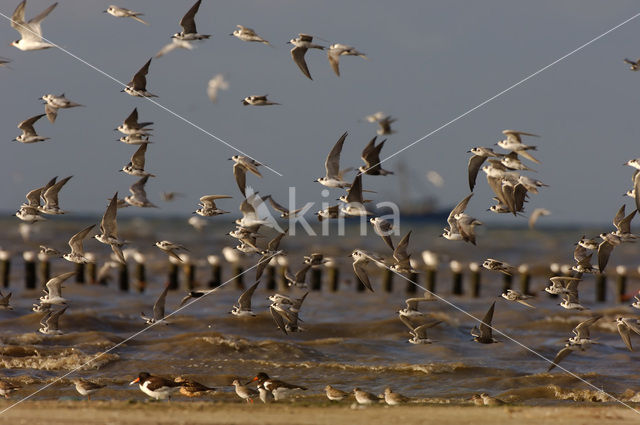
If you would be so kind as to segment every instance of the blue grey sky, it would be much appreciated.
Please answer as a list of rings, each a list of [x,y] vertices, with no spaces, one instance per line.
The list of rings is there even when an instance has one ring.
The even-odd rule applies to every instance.
[[[323,160],[342,132],[350,131],[342,155],[342,166],[361,166],[360,151],[376,131],[375,125],[358,121],[368,114],[381,110],[398,117],[397,134],[391,135],[382,153],[386,157],[640,11],[633,1],[402,1],[203,1],[196,19],[199,32],[213,35],[193,51],[175,51],[151,62],[147,88],[167,107],[280,172],[282,177],[264,169],[262,179],[248,177],[249,185],[285,203],[289,185],[297,186],[297,202],[320,201],[323,187],[312,181],[324,174]],[[6,45],[19,37],[6,21],[0,21],[1,55],[12,59],[11,69],[0,69],[3,107],[0,122],[4,137],[0,159],[0,210],[16,211],[27,192],[55,176],[75,175],[60,194],[62,208],[76,213],[100,213],[115,190],[125,195],[135,178],[118,172],[137,148],[114,141],[121,135],[112,130],[137,106],[142,121],[154,121],[154,137],[147,154],[147,169],[158,176],[146,185],[150,199],[162,208],[150,213],[191,216],[201,195],[219,193],[234,195],[234,199],[219,206],[236,209],[241,199],[228,158],[236,152],[147,101],[121,93],[118,84],[57,49],[25,53]],[[640,73],[631,72],[621,59],[640,57],[637,39],[640,17],[385,163],[392,171],[402,159],[411,169],[419,192],[435,195],[443,206],[455,204],[468,193],[466,168],[468,148],[495,144],[506,127],[540,134],[541,138],[527,140],[538,147],[535,177],[550,185],[527,203],[527,213],[540,206],[553,211],[546,223],[605,223],[610,221],[631,184],[631,169],[621,164],[640,155],[637,138]],[[44,36],[124,83],[179,30],[178,21],[194,1],[127,0],[116,4],[142,12],[151,26],[101,13],[112,1],[63,0],[43,23]],[[292,61],[286,42],[300,31],[356,47],[371,58],[342,57],[340,79],[333,74],[323,51],[308,51],[307,59],[314,81],[307,80]],[[44,111],[37,99],[45,93],[62,93],[87,107],[61,111],[54,125],[43,119],[35,125],[39,133],[52,139],[32,146],[9,141],[19,134],[17,122]],[[467,212],[481,219],[499,219],[507,225],[518,219],[486,212],[492,196],[482,173]],[[377,190],[376,201],[398,199],[398,178],[365,176],[364,187]],[[246,43],[228,35],[238,23],[253,28],[275,46]],[[206,96],[207,81],[216,73],[224,73],[231,85],[213,105]],[[267,93],[283,106],[247,108],[240,103],[246,95]],[[429,169],[439,172],[446,182],[443,188],[432,187],[424,176]],[[27,19],[41,12],[51,1],[28,0]],[[161,202],[160,191],[178,191],[187,195],[176,203]],[[0,12],[11,16],[17,1],[2,1]],[[123,216],[151,212],[130,208]]]

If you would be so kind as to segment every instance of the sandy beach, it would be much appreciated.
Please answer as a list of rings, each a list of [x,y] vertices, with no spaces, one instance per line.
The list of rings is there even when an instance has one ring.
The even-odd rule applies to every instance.
[[[627,408],[615,406],[547,407],[522,407],[518,406],[498,407],[448,406],[403,406],[395,407],[377,406],[353,409],[350,403],[324,406],[282,405],[247,405],[235,403],[203,402],[161,402],[91,401],[27,401],[0,415],[0,424],[38,424],[45,423],[49,425],[100,424],[138,424],[142,423],[163,424],[241,424],[245,425],[294,424],[314,425],[366,423],[370,425],[396,423],[408,425],[429,423],[448,424],[467,424],[490,423],[497,425],[514,423],[525,424],[553,423],[557,425],[572,424],[593,424],[596,420],[600,425],[638,423],[638,414]],[[8,407],[9,402],[4,402],[2,408]]]

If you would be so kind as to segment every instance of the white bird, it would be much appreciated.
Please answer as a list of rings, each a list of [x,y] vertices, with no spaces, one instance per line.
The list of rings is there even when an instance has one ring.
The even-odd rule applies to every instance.
[[[141,317],[147,324],[151,324],[156,323],[162,321],[165,317],[165,312],[166,296],[169,289],[168,283],[163,289],[153,306],[153,317],[149,317],[144,314],[144,312],[141,312]]]
[[[152,129],[146,128],[154,123],[152,122],[138,122],[138,113],[137,108],[135,108],[123,122],[123,124],[119,125],[115,130],[129,136],[140,136],[140,139],[143,139],[143,136],[147,136]]]
[[[276,105],[280,105],[280,103],[274,102],[267,99],[267,95],[252,95],[244,98],[242,102],[243,105],[260,106]]]
[[[140,177],[155,177],[155,175],[148,172],[144,170],[145,164],[145,157],[147,149],[148,144],[144,143],[146,144],[141,144],[134,154],[132,156],[130,161],[120,170],[130,175]]]
[[[209,80],[207,87],[207,94],[210,100],[214,103],[216,103],[219,90],[227,90],[229,87],[229,83],[225,79],[223,74],[217,74]]]
[[[43,11],[38,15],[27,22],[25,20],[25,14],[26,0],[22,0],[17,7],[14,12],[11,19],[11,26],[20,33],[21,39],[12,42],[11,45],[23,51],[37,50],[46,49],[55,46],[52,44],[44,41],[42,35],[41,23],[57,5],[57,2],[53,4]]]
[[[173,35],[172,38],[183,40],[191,41],[196,40],[202,40],[210,38],[210,35],[198,34],[196,27],[195,20],[195,16],[199,9],[202,0],[198,0],[187,12],[182,18],[179,23],[183,30],[180,32]]]
[[[290,52],[293,60],[305,76],[311,80],[312,78],[305,60],[305,54],[309,48],[324,50],[324,46],[312,44],[313,36],[301,33],[298,37],[286,43],[295,45]]]
[[[372,261],[383,266],[386,266],[384,262],[383,258],[378,255],[364,250],[356,249],[351,254],[353,261],[353,269],[356,275],[363,285],[372,292],[374,292],[370,280],[366,271],[365,266]]]
[[[261,164],[253,159],[246,156],[239,155],[235,155],[228,159],[234,161],[233,171],[236,182],[242,194],[242,195],[246,197],[246,172],[249,171],[259,177],[263,177],[262,176],[257,167],[261,165]]]
[[[41,304],[66,304],[67,300],[62,297],[62,285],[67,279],[76,274],[76,271],[61,274],[52,278],[47,281],[46,286],[46,295],[40,298]]]
[[[155,242],[155,246],[166,253],[170,256],[182,263],[183,262],[182,258],[174,251],[180,250],[184,250],[188,251],[184,246],[165,240],[161,241]]]
[[[364,54],[358,51],[353,47],[346,45],[337,43],[330,46],[327,51],[329,61],[332,68],[336,75],[340,76],[339,64],[339,60],[340,56],[358,56],[363,58],[368,59]]]
[[[18,136],[12,140],[27,144],[32,143],[48,140],[50,138],[39,136],[34,129],[34,123],[44,116],[46,114],[40,114],[29,118],[19,123],[17,127],[22,130],[22,134]]]
[[[80,264],[88,263],[89,261],[84,255],[83,241],[91,230],[96,226],[93,224],[84,229],[72,236],[68,243],[72,251],[63,255],[63,258],[68,261]]]
[[[269,42],[258,35],[253,29],[240,25],[236,25],[237,29],[233,31],[230,35],[235,37],[243,41],[250,42],[257,42],[265,44],[271,46]]]
[[[441,321],[434,321],[417,326],[415,326],[408,316],[400,315],[399,317],[402,322],[409,328],[409,333],[413,336],[408,341],[409,343],[414,344],[429,344],[435,341],[428,338],[427,334],[427,330],[441,323]]]
[[[124,8],[113,5],[110,5],[107,9],[102,12],[107,13],[115,17],[124,18],[130,17],[131,18],[146,25],[150,25],[138,16],[143,16],[143,13],[137,12]]]
[[[66,109],[76,107],[85,106],[78,103],[70,101],[66,98],[64,93],[58,96],[51,94],[46,94],[40,98],[45,102],[45,112],[50,122],[54,123],[56,119],[58,109]]]
[[[535,308],[534,306],[526,302],[525,300],[531,298],[531,296],[521,294],[515,290],[507,289],[506,292],[501,295],[502,297],[503,298],[509,301],[514,301],[531,308]]]
[[[48,335],[60,335],[63,333],[60,329],[59,324],[59,319],[61,315],[65,312],[68,307],[67,305],[60,309],[55,311],[49,310],[43,318],[40,323],[42,327],[38,331],[42,333]]]
[[[66,213],[59,207],[58,193],[61,189],[73,176],[69,176],[44,189],[42,192],[42,197],[45,202],[43,206],[38,208],[39,211],[45,214],[57,215]]]
[[[183,48],[181,49],[192,50],[196,48],[191,41],[183,40],[176,38],[172,38],[171,42],[168,43],[164,46],[156,53],[155,58],[159,58],[172,51],[176,49]]]
[[[147,197],[144,187],[149,177],[148,175],[143,177],[135,183],[130,187],[130,191],[132,195],[124,197],[124,201],[129,205],[144,208],[157,208],[157,206],[150,202]]]
[[[260,282],[256,281],[253,285],[243,292],[238,299],[237,304],[235,304],[230,312],[232,314],[239,317],[247,317],[245,316],[255,317],[255,313],[251,310],[251,299],[256,289]]]
[[[327,187],[334,188],[344,188],[350,185],[343,178],[343,173],[348,170],[340,170],[340,157],[344,142],[349,132],[345,132],[335,144],[326,159],[325,164],[326,175],[315,180],[317,182]]]
[[[156,95],[151,93],[146,90],[146,76],[148,73],[150,64],[152,59],[150,58],[136,73],[132,79],[125,87],[121,92],[124,92],[132,96],[139,97],[157,97]]]
[[[117,215],[117,200],[118,193],[116,192],[110,202],[102,218],[100,225],[100,234],[94,236],[95,239],[102,243],[110,246],[120,263],[125,264],[126,262],[121,247],[126,243],[118,238]]]
[[[230,212],[219,209],[216,204],[215,201],[219,199],[226,199],[231,198],[231,196],[225,195],[207,195],[201,197],[199,206],[201,207],[194,212],[201,216],[206,217],[215,216],[228,213]]]

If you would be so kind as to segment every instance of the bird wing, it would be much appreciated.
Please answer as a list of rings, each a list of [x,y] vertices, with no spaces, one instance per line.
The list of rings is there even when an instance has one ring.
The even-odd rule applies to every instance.
[[[237,184],[239,189],[243,196],[247,197],[245,191],[246,189],[246,168],[239,163],[235,163],[233,167],[233,173]]]
[[[267,248],[268,250],[273,252],[277,251],[280,243],[282,239],[286,234],[288,230],[289,229],[286,229],[282,232],[281,232],[275,237],[267,244]]]
[[[270,312],[278,328],[285,334],[287,334],[286,327],[283,317],[278,310],[277,311],[274,307],[270,306]]]
[[[495,300],[485,315],[479,328],[482,338],[492,338],[492,331],[491,324],[494,312],[495,304]]]
[[[72,236],[68,243],[71,248],[72,252],[79,255],[84,255],[83,241],[87,234],[96,226],[93,224],[84,229]]]
[[[340,157],[344,142],[349,132],[344,132],[341,136],[338,141],[337,141],[328,155],[325,162],[326,176],[329,178],[338,178],[340,174],[339,164],[340,160]]]
[[[568,347],[565,347],[559,351],[556,355],[554,359],[552,364],[549,367],[547,371],[551,370],[573,351],[573,350]]]
[[[636,207],[636,209],[640,209],[640,172],[635,172],[634,175],[634,183],[633,188]]]
[[[334,72],[337,76],[340,76],[339,65],[339,61],[340,51],[336,49],[328,49],[327,52],[328,59],[330,63],[330,65]]]
[[[620,221],[616,227],[618,228],[619,233],[623,234],[627,234],[631,233],[631,227],[630,229],[631,222],[637,211],[638,210],[634,210],[634,211]]]
[[[42,192],[45,188],[41,187],[28,192],[26,195],[28,206],[33,207],[39,207],[40,205],[40,199]]]
[[[73,176],[69,176],[54,184],[42,193],[42,197],[44,198],[46,206],[56,208],[58,207],[58,194],[61,189]]]
[[[595,316],[580,323],[575,327],[573,331],[576,336],[580,339],[590,338],[589,328],[598,320],[603,316]]]
[[[308,49],[305,47],[299,47],[297,46],[290,50],[292,58],[304,75],[308,78],[312,80],[307,64],[305,60],[305,54]]]
[[[299,283],[304,282],[306,278],[306,274],[309,269],[311,268],[311,264],[305,264],[295,275],[295,281]]]
[[[59,319],[62,314],[67,310],[68,306],[63,307],[63,308],[56,311],[51,312],[46,321],[46,325],[49,329],[54,330],[59,330]]]
[[[144,170],[145,162],[145,156],[147,149],[147,143],[142,143],[132,156],[131,159],[132,164],[134,169],[135,168]]]
[[[353,182],[347,190],[347,194],[346,199],[347,203],[358,203],[363,204],[362,187],[362,174],[358,173],[355,177]]]
[[[608,262],[609,258],[614,246],[605,240],[599,244],[598,249],[598,267],[600,272],[603,272]]]
[[[134,109],[130,114],[124,121],[124,125],[131,128],[137,128],[138,126],[138,113],[137,108],[134,108]]]
[[[76,274],[74,270],[73,272],[69,272],[61,274],[49,280],[46,285],[49,297],[61,297],[61,291],[62,283],[72,276]]]
[[[256,281],[254,284],[241,294],[241,295],[238,299],[238,304],[242,310],[251,310],[251,300],[252,296],[260,282],[261,281]]]
[[[149,177],[150,176],[144,176],[135,183],[130,187],[130,191],[134,196],[142,199],[146,199],[146,192],[144,188],[145,184],[146,184]]]
[[[485,162],[486,158],[485,156],[474,155],[469,158],[468,165],[468,179],[470,190],[473,191],[476,181],[478,173],[483,163]]]
[[[400,320],[409,328],[410,332],[413,332],[415,328],[412,322],[408,317],[403,315],[399,315]]]
[[[184,33],[188,34],[193,33],[193,34],[197,33],[195,22],[195,14],[197,13],[201,3],[201,0],[198,0],[188,11],[183,17],[178,24],[184,29]]]
[[[363,266],[357,262],[353,262],[353,268],[356,275],[363,285],[372,292],[374,292],[373,288],[372,288],[370,280]]]
[[[625,215],[625,204],[623,204],[617,212],[613,219],[613,224],[618,230],[619,228],[620,222],[624,219]]]
[[[154,304],[153,309],[153,318],[155,322],[161,321],[165,316],[165,309],[166,297],[169,289],[169,285],[167,284],[159,296]]]
[[[629,351],[633,351],[632,344],[631,345],[630,331],[629,327],[625,324],[618,323],[617,325],[617,329],[623,341],[629,350]]]
[[[26,135],[37,135],[33,126],[36,121],[37,121],[41,118],[47,114],[40,114],[35,116],[34,116],[27,119],[19,123],[18,128],[22,130]]]
[[[394,251],[393,256],[396,261],[400,263],[409,258],[407,250],[410,237],[412,231],[410,230],[401,240],[397,245]]]
[[[103,235],[108,237],[117,238],[118,231],[116,217],[117,219],[117,200],[118,192],[116,192],[112,198],[102,218],[100,225],[100,229]]]
[[[152,59],[150,58],[147,62],[134,76],[132,80],[128,85],[134,88],[135,90],[144,91],[146,90],[146,76],[148,73],[149,67]]]
[[[54,123],[57,117],[57,108],[54,107],[48,104],[45,104],[45,113],[47,116],[48,120],[52,123]]]

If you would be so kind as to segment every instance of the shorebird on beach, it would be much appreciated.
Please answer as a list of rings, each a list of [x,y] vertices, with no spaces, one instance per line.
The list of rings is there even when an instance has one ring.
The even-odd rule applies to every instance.
[[[55,46],[53,44],[44,41],[42,34],[41,23],[59,3],[54,3],[29,21],[25,21],[25,14],[26,0],[22,0],[14,11],[11,20],[11,27],[20,33],[21,39],[13,41],[9,44],[21,50],[26,51],[47,49]]]
[[[381,400],[377,396],[373,394],[360,389],[357,387],[353,389],[353,393],[358,404],[363,405],[371,405],[375,403],[379,403]]]
[[[395,406],[407,403],[411,401],[410,398],[398,393],[392,391],[391,387],[386,387],[384,391],[384,400],[386,404],[391,406]]]
[[[327,385],[324,389],[326,395],[329,400],[334,401],[341,401],[346,398],[351,394],[349,393],[333,387],[331,385]]]
[[[174,379],[174,383],[175,382],[180,384],[180,393],[188,397],[200,397],[210,392],[215,392],[216,388],[209,387],[189,378],[179,376]]]
[[[21,386],[14,384],[4,380],[0,380],[0,396],[2,396],[6,398],[4,399],[8,399],[10,394],[22,388],[21,387]]]
[[[169,399],[172,393],[178,390],[181,384],[172,380],[152,375],[147,372],[141,372],[137,378],[128,384],[131,385],[138,384],[140,390],[151,397],[157,400],[165,399]]]
[[[236,394],[241,398],[247,401],[247,403],[253,403],[253,399],[259,396],[259,392],[245,385],[242,385],[238,379],[234,379],[232,384],[235,388]]]
[[[100,389],[105,387],[106,385],[102,384],[98,384],[93,382],[80,379],[73,379],[72,382],[74,385],[76,390],[79,394],[83,396],[87,396],[87,399],[89,402],[91,394],[95,393]]]

